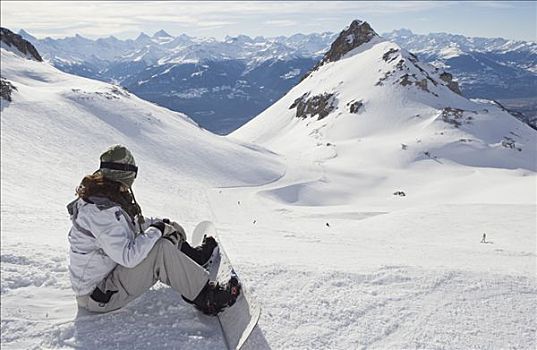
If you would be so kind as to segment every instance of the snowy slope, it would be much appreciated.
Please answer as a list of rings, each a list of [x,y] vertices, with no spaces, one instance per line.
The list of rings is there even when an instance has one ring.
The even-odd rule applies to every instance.
[[[486,189],[479,173],[502,176],[508,169],[513,176],[508,182],[512,185],[521,184],[521,189],[506,195],[499,201],[533,203],[535,194],[524,190],[524,186],[534,180],[533,175],[537,169],[536,158],[537,133],[492,103],[485,101],[470,101],[458,94],[458,89],[449,74],[420,61],[414,56],[395,44],[375,35],[372,39],[354,48],[340,59],[322,64],[278,102],[231,135],[236,138],[257,143],[287,156],[297,156],[321,163],[326,172],[335,177],[334,181],[319,181],[287,190],[297,192],[295,197],[281,200],[311,205],[310,194],[321,188],[331,193],[348,193],[337,197],[339,203],[382,201],[394,191],[411,189],[413,199],[407,198],[405,202],[428,200],[431,195],[453,200],[453,190],[460,188],[463,199],[470,200],[471,196],[458,184],[467,174],[478,193],[493,198],[495,189]],[[431,172],[429,184],[416,184],[409,174]],[[356,197],[345,188],[367,185]],[[451,172],[453,176],[439,178],[431,174]],[[454,181],[452,185],[438,186],[441,181]],[[281,197],[282,192],[272,192],[271,196]],[[380,187],[385,194],[376,193]],[[329,195],[324,202],[332,202]],[[438,188],[433,191],[429,186]]]
[[[12,94],[13,103],[2,102],[2,130],[6,153],[34,149],[23,159],[4,158],[6,178],[16,166],[30,166],[43,156],[39,151],[44,151],[51,157],[50,164],[61,164],[75,168],[87,161],[93,160],[113,141],[127,144],[138,157],[142,169],[144,160],[148,169],[154,168],[154,175],[148,170],[147,177],[161,177],[161,170],[168,177],[175,177],[209,183],[218,182],[233,184],[248,184],[271,180],[279,173],[278,164],[270,155],[258,153],[200,129],[194,122],[184,115],[164,109],[139,99],[120,87],[65,74],[45,63],[25,60],[10,52],[2,49],[2,76],[13,84],[17,90]],[[49,138],[44,150],[31,140],[41,140],[46,132]],[[259,161],[267,161],[268,169],[259,179]]]
[[[76,309],[66,270],[67,234],[70,225],[65,207],[74,197],[74,190],[82,177],[98,169],[100,154],[112,144],[122,143],[132,150],[141,171],[133,188],[146,215],[171,217],[187,223],[199,221],[209,216],[206,203],[206,188],[214,186],[259,185],[275,180],[285,171],[280,161],[267,151],[240,146],[200,128],[186,116],[141,100],[120,87],[66,74],[45,63],[28,59],[2,42],[1,57],[1,79],[12,84],[11,101],[1,98],[1,117],[2,269],[2,347],[25,348],[38,345],[44,337],[35,335],[51,325],[46,322],[74,320]],[[177,312],[187,311],[188,319],[199,316],[181,301]],[[192,321],[188,327],[207,332],[208,326]],[[213,331],[203,344],[212,344],[220,339]],[[168,291],[164,294],[178,303],[177,297]],[[196,345],[196,339],[185,341]]]
[[[2,76],[16,86],[11,103],[2,100],[1,297],[2,349],[185,349],[224,349],[215,320],[198,314],[170,289],[160,284],[119,312],[93,317],[77,312],[67,274],[66,261],[68,218],[64,207],[81,177],[96,168],[99,153],[111,143],[122,142],[131,148],[141,169],[134,189],[145,214],[168,216],[181,222],[189,233],[199,220],[213,220],[238,271],[263,307],[261,321],[246,349],[366,349],[535,348],[537,287],[535,280],[535,166],[530,160],[536,136],[490,106],[465,100],[448,89],[427,66],[421,66],[439,86],[427,85],[438,97],[414,85],[394,85],[401,72],[394,72],[378,86],[373,85],[392,68],[382,57],[390,44],[377,39],[340,60],[324,64],[270,109],[238,133],[240,143],[199,130],[186,116],[156,107],[110,85],[64,74],[43,63],[29,61],[2,50]],[[288,107],[310,90],[312,95],[334,91],[336,109],[318,122],[317,116],[301,119]],[[437,116],[445,106],[469,109],[478,105],[490,112],[462,113],[466,123],[456,128]],[[509,131],[517,133],[514,150],[497,145]],[[364,98],[362,108],[354,104],[358,114],[345,112],[350,98]],[[355,63],[366,56],[367,69]],[[282,153],[282,157],[269,152],[263,145]],[[397,190],[405,191],[406,197],[392,195]],[[485,231],[488,244],[478,243]],[[394,55],[412,59],[403,50]],[[409,66],[418,78],[424,72]],[[338,71],[345,62],[353,69]],[[459,137],[476,139],[463,143]]]
[[[469,101],[450,89],[446,75],[423,63],[395,44],[374,36],[333,62],[329,53],[322,64],[278,102],[230,136],[267,147],[285,156],[290,166],[282,179],[252,191],[237,188],[212,197],[229,205],[240,198],[240,213],[250,228],[234,241],[238,253],[241,241],[252,235],[258,239],[271,235],[272,240],[261,249],[252,244],[241,255],[242,261],[258,263],[249,265],[252,280],[260,283],[258,294],[272,300],[274,285],[280,286],[283,295],[275,301],[268,316],[261,321],[261,328],[280,324],[270,344],[278,348],[371,348],[375,349],[454,348],[535,348],[537,287],[535,278],[536,244],[536,132],[487,101]],[[279,280],[292,281],[297,290],[288,291]],[[350,43],[357,38],[344,31],[340,37]],[[228,222],[229,237],[234,237],[237,224]],[[225,212],[216,210],[218,219],[225,222]],[[307,325],[305,329],[286,331],[298,324]],[[249,209],[260,203],[266,207],[264,211]],[[479,243],[484,232],[488,243]]]

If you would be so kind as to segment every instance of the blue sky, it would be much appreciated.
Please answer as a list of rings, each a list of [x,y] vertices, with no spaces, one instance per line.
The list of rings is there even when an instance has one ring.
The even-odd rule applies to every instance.
[[[112,35],[122,39],[135,38],[141,31],[151,34],[162,29],[175,36],[184,33],[194,36],[214,37],[220,39],[227,35],[235,36],[239,34],[271,36],[330,31],[339,32],[354,19],[367,20],[379,34],[406,27],[416,33],[444,32],[483,37],[502,37],[510,39],[537,41],[537,2],[435,1],[389,1],[385,2],[351,1],[340,2],[332,1],[317,2],[295,1],[263,2],[259,1],[239,2],[174,2],[128,1],[58,2],[2,1],[1,12],[1,25],[18,32],[21,27],[39,38],[47,36],[58,37],[72,36],[77,33],[90,38],[104,37]]]

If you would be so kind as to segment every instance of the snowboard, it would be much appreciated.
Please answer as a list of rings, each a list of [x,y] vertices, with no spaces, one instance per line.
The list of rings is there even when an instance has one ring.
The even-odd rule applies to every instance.
[[[210,281],[225,283],[229,281],[231,277],[237,278],[241,287],[241,291],[235,303],[231,306],[226,308],[217,315],[228,350],[238,350],[242,348],[256,326],[260,316],[261,308],[249,294],[247,289],[239,278],[234,269],[229,258],[224,249],[222,243],[217,234],[216,228],[212,222],[208,221],[203,221],[197,225],[193,232],[191,239],[191,245],[194,247],[201,244],[205,235],[214,237],[218,243],[218,247],[214,250],[206,268],[208,269]]]

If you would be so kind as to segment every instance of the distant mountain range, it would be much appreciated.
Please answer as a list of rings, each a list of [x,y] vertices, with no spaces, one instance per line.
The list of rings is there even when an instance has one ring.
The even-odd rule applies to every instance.
[[[162,30],[152,36],[142,33],[134,40],[120,40],[112,36],[91,41],[79,35],[62,39],[38,39],[21,29],[19,34],[35,45],[44,58],[65,72],[122,85],[138,96],[174,110],[187,113],[204,128],[220,134],[226,134],[238,128],[287,93],[320,59],[337,37],[338,33],[300,34],[272,38],[244,36],[228,37],[221,41],[211,38],[196,38],[183,34],[175,37]],[[440,33],[421,35],[403,29],[382,35],[416,54],[420,59],[451,72],[458,81],[464,96],[472,98],[500,99],[517,98],[517,108],[524,113],[523,118],[536,117],[537,113],[523,101],[520,108],[520,98],[531,100],[537,93],[537,43],[500,39],[470,38],[458,35]]]
[[[492,99],[530,97],[535,97],[537,89],[537,43],[502,39],[471,38],[460,35],[441,33],[422,35],[415,34],[403,28],[384,35],[386,39],[396,42],[422,59],[440,68],[447,68],[458,80],[465,95],[469,97],[478,97]]]

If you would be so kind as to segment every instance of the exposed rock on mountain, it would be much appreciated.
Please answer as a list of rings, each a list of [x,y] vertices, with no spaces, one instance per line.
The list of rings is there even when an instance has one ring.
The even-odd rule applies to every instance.
[[[22,36],[14,33],[8,29],[2,27],[0,30],[0,39],[1,43],[6,45],[7,47],[16,49],[23,55],[28,58],[33,59],[37,61],[44,61],[36,49],[31,43],[26,40],[22,38]]]
[[[450,73],[443,71],[438,68],[425,68],[415,55],[409,52],[402,52],[397,48],[390,48],[382,57],[383,61],[389,64],[397,60],[394,69],[386,71],[383,76],[379,78],[375,85],[380,86],[384,86],[384,81],[400,72],[399,77],[396,81],[400,86],[408,86],[413,85],[420,89],[433,95],[438,96],[436,92],[431,91],[429,84],[433,86],[444,85],[452,91],[460,95],[462,95],[457,83]]]
[[[469,116],[467,111],[457,108],[447,107],[442,109],[441,113],[441,117],[443,121],[456,127],[457,128],[465,124],[470,124],[473,118],[470,114]],[[477,112],[473,112],[473,114],[477,114]]]
[[[357,100],[359,101],[351,101],[347,104],[349,107],[349,112],[357,114],[358,113],[363,109],[363,105],[364,105],[362,100]]]
[[[308,92],[299,98],[297,98],[289,108],[290,109],[296,108],[296,117],[304,119],[309,118],[316,116],[318,117],[317,120],[321,120],[330,114],[335,108],[335,101],[334,94],[325,93],[320,95],[312,96],[310,97]]]
[[[0,98],[9,102],[13,101],[11,95],[13,90],[17,90],[17,88],[9,81],[2,77],[0,77]]]
[[[370,26],[367,22],[356,20],[354,20],[349,27],[342,31],[337,38],[332,44],[328,52],[327,51],[322,59],[312,70],[316,70],[321,66],[329,62],[334,62],[339,60],[346,54],[363,44],[368,42],[375,37],[379,36]],[[312,72],[310,71],[302,78],[305,79]]]
[[[368,23],[357,20],[354,20],[346,30],[342,31],[336,40],[332,44],[329,51],[326,53],[321,61],[320,65],[325,63],[337,61],[347,53],[363,44],[368,42],[373,38],[379,35],[372,29]]]
[[[460,95],[462,95],[462,94],[459,87],[458,82],[454,81],[453,79],[453,75],[447,72],[442,72],[439,77],[445,82],[447,83],[448,88],[449,88],[454,92]]]

